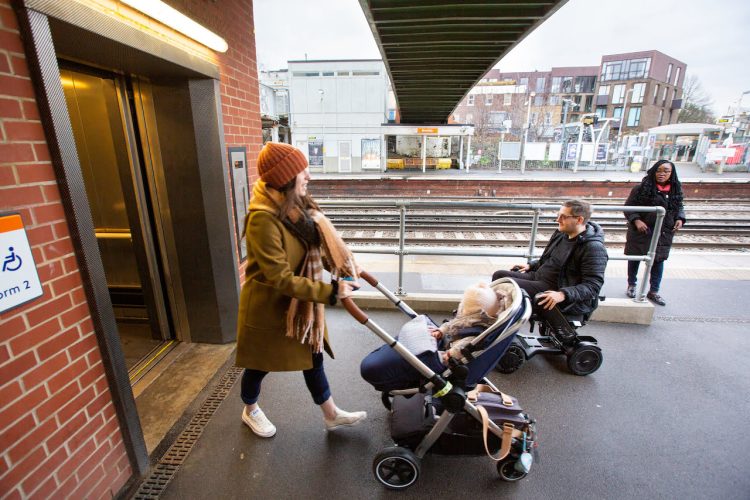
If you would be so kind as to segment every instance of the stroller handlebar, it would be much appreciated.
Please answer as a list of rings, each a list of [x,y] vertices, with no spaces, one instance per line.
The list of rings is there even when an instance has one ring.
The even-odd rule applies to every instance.
[[[369,319],[367,315],[358,307],[350,297],[345,298],[341,299],[341,304],[353,318],[362,324],[367,323]]]
[[[369,284],[374,287],[377,287],[378,283],[378,280],[373,276],[369,273],[363,270],[361,271],[360,272],[360,277],[366,281]]]
[[[367,315],[358,307],[350,297],[341,299],[341,304],[347,311],[355,319],[362,324],[366,324],[369,319]],[[377,287],[378,283],[378,280],[368,272],[362,270],[358,273],[361,278],[373,287]]]

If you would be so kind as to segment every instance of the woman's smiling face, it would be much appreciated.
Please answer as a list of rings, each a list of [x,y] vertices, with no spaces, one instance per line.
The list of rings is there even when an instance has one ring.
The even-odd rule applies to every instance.
[[[661,185],[668,183],[671,176],[672,170],[672,166],[668,163],[664,163],[659,166],[656,170],[655,175],[656,182]]]
[[[307,186],[310,179],[309,167],[296,175],[295,192],[296,194],[301,197],[305,196],[307,193]]]

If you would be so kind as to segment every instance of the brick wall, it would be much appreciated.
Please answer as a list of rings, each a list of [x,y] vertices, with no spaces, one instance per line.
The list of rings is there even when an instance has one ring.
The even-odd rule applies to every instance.
[[[37,108],[15,16],[7,0],[0,0],[0,212],[19,211],[25,224],[44,291],[43,297],[0,316],[0,497],[7,498],[108,498],[118,493],[132,474],[104,371],[65,216]],[[257,178],[255,160],[262,144],[253,22],[252,2],[240,0],[218,2],[174,0],[169,4],[224,37],[231,48],[220,57],[221,99],[226,147],[247,146],[250,182]]]
[[[250,188],[258,176],[256,160],[262,146],[262,130],[260,116],[260,102],[252,1],[238,0],[215,2],[208,2],[204,0],[167,0],[166,3],[200,23],[224,38],[229,46],[228,51],[219,57],[221,105],[226,147],[246,147]],[[240,279],[244,280],[244,263],[240,268]]]
[[[15,16],[7,0],[0,0],[0,210],[21,212],[44,291],[43,297],[21,307],[0,315],[0,495],[9,498],[45,498],[56,497],[91,498],[108,497],[118,492],[131,475],[131,471],[100,355],[62,205],[37,108]]]

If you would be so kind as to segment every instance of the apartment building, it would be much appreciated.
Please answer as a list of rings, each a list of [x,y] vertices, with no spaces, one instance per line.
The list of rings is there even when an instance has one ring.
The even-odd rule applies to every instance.
[[[554,67],[549,71],[517,72],[502,72],[497,69],[490,70],[456,108],[451,118],[452,123],[474,123],[478,135],[496,135],[502,131],[509,133],[511,138],[519,138],[528,119],[530,140],[558,139],[562,129],[561,124],[579,121],[583,115],[595,113],[601,118],[611,118],[610,135],[617,135],[621,121],[624,134],[644,132],[652,127],[675,122],[681,105],[682,88],[686,68],[685,64],[658,51],[603,55],[600,66]],[[512,121],[509,129],[502,127],[507,120]]]
[[[686,64],[655,50],[603,56],[596,91],[596,114],[601,117],[619,118],[622,123],[622,134],[628,134],[644,132],[653,127],[675,123],[682,104],[682,89],[685,76]]]

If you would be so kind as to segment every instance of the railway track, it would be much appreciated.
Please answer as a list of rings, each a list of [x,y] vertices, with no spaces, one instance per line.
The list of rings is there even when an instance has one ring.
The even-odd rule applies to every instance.
[[[419,207],[407,209],[405,217],[405,237],[407,245],[420,246],[457,246],[470,247],[509,246],[524,247],[528,245],[533,217],[527,210],[480,209],[459,209],[441,213]],[[675,237],[674,248],[703,249],[750,250],[750,204],[733,199],[730,203],[692,203],[685,208],[689,222]],[[360,245],[398,245],[400,216],[397,209],[378,206],[359,205],[355,207],[325,203],[324,210],[348,243]],[[608,246],[617,247],[624,244],[626,227],[622,214],[614,212],[599,212],[593,219],[605,229]],[[537,246],[544,246],[552,232],[557,226],[554,218],[556,210],[541,213],[538,223]]]

